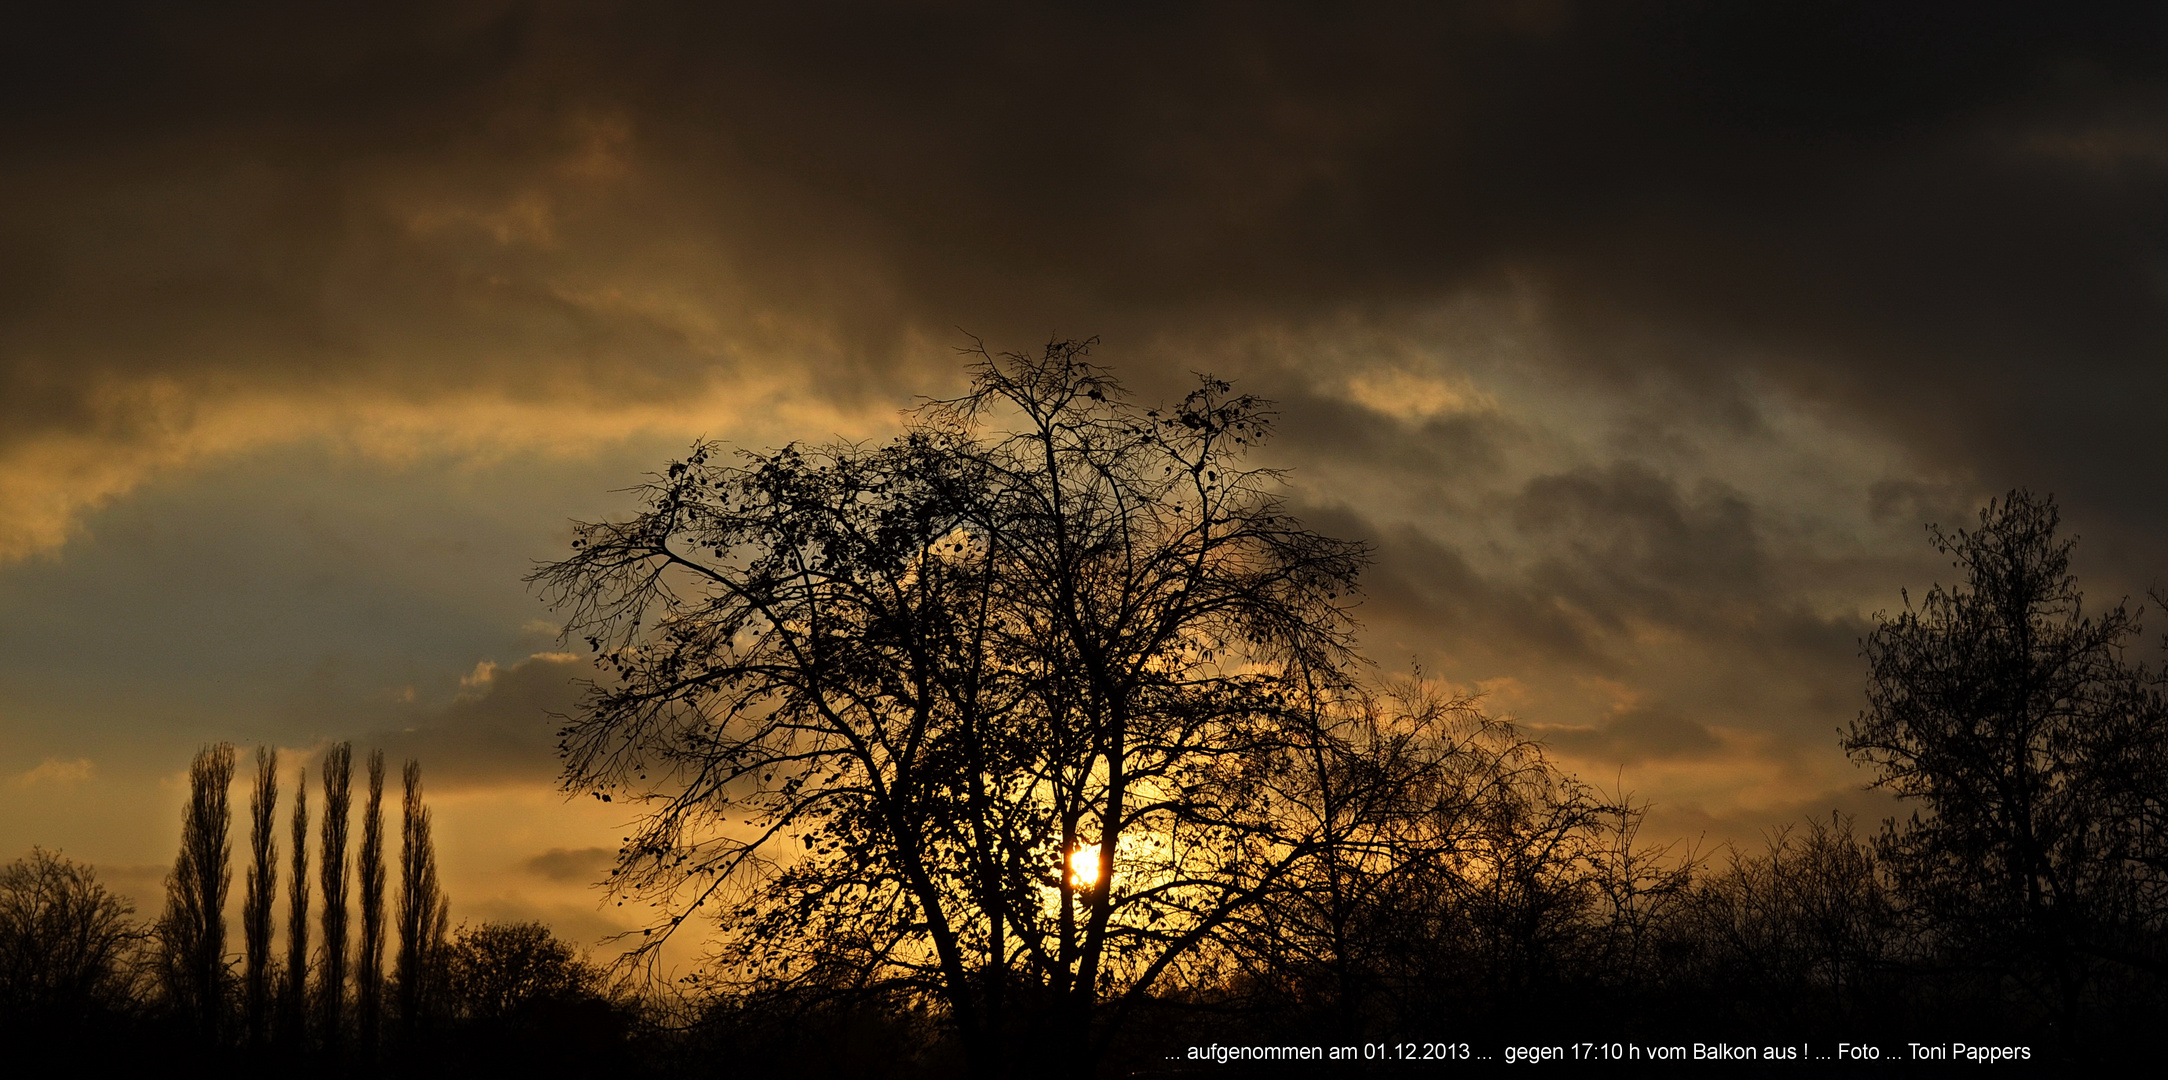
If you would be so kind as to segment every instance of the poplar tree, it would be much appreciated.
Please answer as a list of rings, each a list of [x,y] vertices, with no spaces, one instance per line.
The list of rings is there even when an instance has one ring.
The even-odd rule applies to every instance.
[[[259,746],[256,751],[256,777],[250,805],[251,866],[246,880],[243,918],[245,946],[244,1000],[248,1039],[260,1044],[267,1036],[271,999],[272,912],[276,883],[277,848],[275,826],[277,751]]]
[[[320,1023],[325,1043],[335,1046],[342,1039],[347,965],[348,820],[350,809],[351,744],[342,742],[328,750],[321,766],[325,816],[320,832],[322,901],[320,923],[323,935],[318,984]]]
[[[291,820],[292,857],[289,884],[289,911],[287,925],[287,953],[280,1007],[284,1037],[298,1043],[305,1039],[307,1026],[308,946],[308,910],[311,892],[308,875],[308,817],[306,793],[306,766],[297,771],[295,803]]]
[[[159,929],[163,946],[161,977],[170,1003],[197,1028],[199,1034],[214,1041],[219,1035],[229,973],[226,966],[224,908],[231,882],[229,789],[234,769],[233,747],[225,742],[201,749],[190,766],[190,798],[185,808],[180,851],[167,881],[167,904]]]
[[[403,769],[404,793],[402,810],[401,889],[397,911],[398,946],[395,971],[397,1016],[402,1041],[411,1041],[433,1004],[431,996],[441,966],[449,906],[439,887],[431,828],[431,814],[423,802],[421,770],[418,761],[408,760]]]
[[[382,837],[383,753],[379,749],[370,753],[367,766],[368,794],[362,825],[362,838],[357,862],[360,893],[360,936],[356,962],[356,998],[359,1035],[364,1054],[374,1052],[380,1031],[383,973],[385,877]]]

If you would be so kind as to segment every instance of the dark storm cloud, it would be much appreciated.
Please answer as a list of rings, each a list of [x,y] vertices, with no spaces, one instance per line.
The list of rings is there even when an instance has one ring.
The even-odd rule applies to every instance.
[[[1517,718],[1574,767],[1603,775],[1620,764],[1723,769],[1754,761],[1771,768],[1845,772],[1836,761],[1834,731],[1859,708],[1858,642],[1872,628],[1855,606],[1815,602],[1827,590],[1877,596],[1912,570],[1899,558],[1878,557],[1866,563],[1787,538],[1740,492],[1710,481],[1686,487],[1640,463],[1539,474],[1486,500],[1490,523],[1503,530],[1486,540],[1449,520],[1424,528],[1384,525],[1347,509],[1301,507],[1305,522],[1330,533],[1373,538],[1375,562],[1366,576],[1361,617],[1366,645],[1388,674],[1411,658],[1429,672],[1486,695],[1485,707]]]
[[[1670,481],[1635,463],[1621,463],[1603,472],[1588,471],[1539,477],[1526,484],[1514,508],[1515,523],[1530,540],[1553,543],[1566,549],[1537,566],[1534,576],[1551,591],[1615,629],[1628,613],[1680,623],[1690,607],[1706,620],[1712,607],[1756,601],[1765,591],[1764,558],[1748,504],[1740,494],[1711,483],[1688,499]]]
[[[1451,500],[1468,490],[1470,479],[1497,471],[1510,451],[1526,444],[1528,438],[1512,421],[1489,412],[1432,417],[1417,423],[1381,422],[1374,407],[1319,393],[1316,387],[1291,385],[1267,372],[1244,383],[1276,399],[1278,444],[1305,459],[1344,463],[1391,474],[1399,484],[1420,486],[1432,500]]]
[[[1551,746],[1581,758],[1635,764],[1651,758],[1707,758],[1720,749],[1722,745],[1705,726],[1669,710],[1642,708],[1631,710],[1594,728],[1535,726],[1532,731]]]
[[[1330,534],[1376,538],[1376,563],[1364,577],[1364,602],[1358,613],[1372,629],[1407,628],[1401,642],[1449,655],[1479,670],[1504,668],[1514,661],[1566,662],[1606,672],[1612,665],[1581,622],[1551,597],[1521,581],[1479,573],[1460,551],[1412,529],[1380,530],[1346,513],[1312,512],[1305,522]]]
[[[1889,598],[1913,567],[1878,528],[1916,547],[1918,519],[1964,524],[1979,495],[2018,483],[2055,491],[2132,592],[2168,562],[2168,474],[2151,465],[2168,375],[2168,8],[2115,4],[1495,0],[1404,5],[1195,5],[386,3],[337,14],[285,4],[43,6],[0,44],[0,561],[58,547],[85,507],[129,489],[139,470],[208,459],[267,429],[298,440],[356,400],[443,411],[487,440],[511,401],[569,445],[600,437],[578,411],[762,398],[757,379],[793,380],[803,396],[876,411],[955,386],[960,326],[1007,348],[1062,334],[1102,334],[1105,358],[1147,399],[1180,392],[1200,368],[1282,401],[1284,453],[1317,528],[1379,545],[1364,612],[1374,644],[1454,662],[1456,678],[1519,677],[1586,754],[1701,763],[1707,740],[1748,728],[1830,751],[1830,728],[1857,709],[1859,594]],[[555,775],[545,713],[569,708],[568,670],[537,659],[507,669],[401,741],[448,784],[522,783]],[[1862,447],[1832,484],[1697,467],[1756,441],[1804,460],[1818,438]],[[1822,426],[1779,431],[1779,395]],[[1445,376],[1516,387],[1488,404]],[[1566,406],[1591,397],[1620,404],[1598,424]],[[1518,335],[1536,344],[1491,355],[1489,340]]]
[[[1607,468],[1537,475],[1490,507],[1490,513],[1512,524],[1514,562],[1479,570],[1462,547],[1413,527],[1385,527],[1344,508],[1306,508],[1302,519],[1327,533],[1371,538],[1376,561],[1366,577],[1365,619],[1416,627],[1451,651],[1487,655],[1502,663],[1515,656],[1581,665],[1602,674],[1618,674],[1616,658],[1605,656],[1606,644],[1640,625],[1652,625],[1790,662],[1839,653],[1848,658],[1861,628],[1854,617],[1818,615],[1796,607],[1799,582],[1848,575],[1849,569],[1797,554],[1793,563],[1778,566],[1769,554],[1765,528],[1742,493],[1705,481],[1690,493],[1642,464],[1622,461]]]
[[[382,748],[390,760],[416,759],[424,765],[426,782],[434,789],[554,784],[559,772],[555,734],[563,717],[574,713],[581,690],[574,682],[591,674],[589,666],[565,654],[540,654],[504,668],[483,664],[468,681],[470,691],[442,708],[430,712],[409,728],[361,737],[363,745]]]
[[[2149,5],[1522,2],[1417,5],[869,5],[809,10],[761,5],[382,4],[336,17],[286,7],[62,6],[12,35],[4,60],[10,166],[5,299],[11,413],[82,421],[86,378],[109,364],[192,371],[260,363],[302,379],[344,377],[370,315],[457,329],[479,355],[518,353],[538,317],[602,366],[670,364],[672,342],[554,304],[512,256],[437,251],[372,216],[387,173],[502,199],[575,148],[579,117],[619,117],[669,219],[619,213],[610,228],[710,235],[742,265],[753,301],[836,323],[863,362],[897,354],[906,328],[1102,329],[1138,344],[1225,318],[1301,319],[1352,304],[1382,311],[1517,272],[1540,280],[1590,366],[1735,364],[1750,350],[1786,378],[2001,463],[2127,461],[2162,332],[2165,17]],[[556,243],[621,248],[625,235],[582,237],[575,222]]]

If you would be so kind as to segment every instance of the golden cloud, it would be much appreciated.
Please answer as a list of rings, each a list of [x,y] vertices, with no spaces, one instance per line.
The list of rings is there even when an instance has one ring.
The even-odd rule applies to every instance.
[[[39,765],[16,776],[13,781],[17,787],[28,787],[40,785],[71,786],[90,780],[93,769],[93,762],[87,758],[64,760],[48,756]]]

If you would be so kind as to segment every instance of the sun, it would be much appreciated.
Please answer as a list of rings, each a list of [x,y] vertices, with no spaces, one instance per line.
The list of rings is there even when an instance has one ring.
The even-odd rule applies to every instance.
[[[1096,884],[1099,877],[1099,852],[1096,846],[1079,848],[1071,852],[1068,858],[1071,882],[1075,887],[1087,889]]]

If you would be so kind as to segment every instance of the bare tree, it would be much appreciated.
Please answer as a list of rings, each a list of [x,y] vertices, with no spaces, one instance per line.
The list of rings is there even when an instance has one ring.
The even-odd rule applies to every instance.
[[[244,984],[244,1010],[248,1040],[259,1043],[268,1037],[272,994],[272,939],[277,853],[275,829],[277,751],[258,746],[256,753],[256,776],[250,804],[251,863],[245,884],[243,919],[245,951]]]
[[[306,1039],[308,1005],[309,944],[308,913],[310,900],[306,766],[297,770],[290,836],[292,850],[288,891],[287,946],[279,1008],[282,1037],[297,1045]]]
[[[438,882],[430,813],[423,801],[421,770],[418,761],[405,762],[401,852],[401,890],[397,909],[398,939],[395,973],[398,1021],[402,1040],[411,1042],[433,1005],[433,992],[440,977],[449,907]]]
[[[364,1054],[373,1053],[380,1039],[383,983],[385,875],[382,802],[384,782],[384,759],[380,749],[370,753],[367,766],[368,788],[358,860],[361,923],[356,966],[356,1010],[361,1049]]]
[[[100,1013],[125,1008],[132,988],[130,957],[143,935],[132,922],[134,907],[99,884],[91,868],[35,847],[28,856],[0,868],[0,1014],[9,1026],[50,1036],[84,1024]]]
[[[1319,703],[1318,736],[1306,758],[1282,780],[1294,790],[1281,811],[1312,822],[1322,839],[1317,856],[1284,877],[1269,899],[1242,912],[1220,955],[1224,969],[1207,987],[1249,987],[1250,1006],[1286,1008],[1291,1001],[1332,1020],[1349,1041],[1371,1031],[1405,1030],[1442,1010],[1509,1009],[1549,973],[1597,959],[1605,932],[1622,923],[1648,923],[1649,892],[1656,886],[1647,859],[1618,828],[1622,812],[1558,769],[1510,722],[1484,714],[1472,699],[1451,696],[1417,676],[1372,692],[1344,692]]]
[[[200,750],[190,765],[190,797],[184,811],[180,853],[167,880],[167,904],[159,929],[162,948],[161,979],[169,1004],[192,1023],[203,1038],[215,1040],[221,1035],[230,977],[225,951],[226,929],[224,907],[231,883],[229,790],[235,769],[232,745],[221,743]]]
[[[1673,979],[1685,979],[1725,998],[1731,1011],[1781,1030],[1813,1030],[1805,1025],[1856,1024],[1873,1020],[1877,1006],[1886,1010],[1907,946],[1896,908],[1870,844],[1854,837],[1852,820],[1834,812],[1827,821],[1815,820],[1773,831],[1762,854],[1733,853],[1725,870],[1704,876],[1692,889],[1669,929]]]
[[[1848,754],[1877,770],[1875,782],[1926,810],[1887,827],[1879,851],[1902,895],[1956,954],[2015,977],[2062,1012],[2065,1033],[2082,1010],[2087,957],[2168,973],[2168,860],[2157,816],[2168,794],[2168,717],[2152,675],[2125,660],[2125,645],[2140,632],[2135,615],[2122,603],[2088,615],[2069,567],[2075,540],[2055,536],[2060,517],[2053,501],[2018,490],[1982,509],[1977,530],[1928,528],[1930,541],[1966,576],[1963,585],[1934,587],[1917,606],[1886,617],[1862,646],[1870,669],[1867,707],[1843,739]]]
[[[644,941],[650,948],[701,909],[723,917],[718,959],[742,978],[788,980],[844,974],[858,985],[934,994],[983,1075],[1005,1068],[1011,1029],[1037,1023],[1071,1069],[1089,1070],[1126,1002],[1146,996],[1330,841],[1318,822],[1287,810],[1306,793],[1285,777],[1320,738],[1310,698],[1345,681],[1353,584],[1366,549],[1303,530],[1272,493],[1278,475],[1243,465],[1243,454],[1269,430],[1268,406],[1213,379],[1165,411],[1136,407],[1079,342],[1054,342],[1039,356],[979,354],[970,395],[922,408],[903,437],[881,447],[786,448],[728,465],[706,444],[644,489],[645,512],[627,522],[578,525],[574,555],[533,575],[618,680],[593,689],[563,735],[567,788],[654,807],[620,856],[616,887],[675,904]],[[1042,987],[1029,1010],[1007,990],[1016,981]]]
[[[350,799],[351,744],[339,743],[326,752],[321,767],[325,814],[320,833],[321,925],[323,940],[318,965],[318,1013],[323,1041],[333,1046],[343,1041],[348,959],[348,902],[349,868],[347,858]]]

